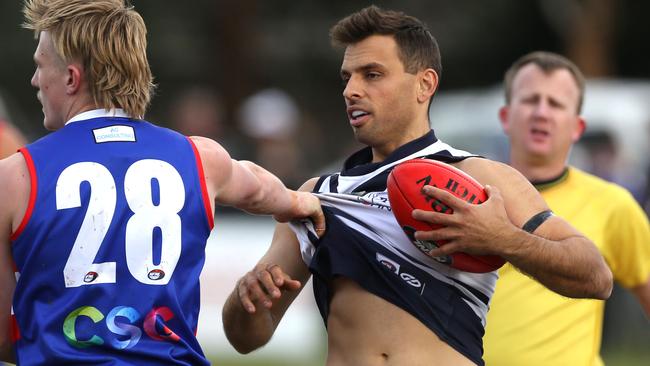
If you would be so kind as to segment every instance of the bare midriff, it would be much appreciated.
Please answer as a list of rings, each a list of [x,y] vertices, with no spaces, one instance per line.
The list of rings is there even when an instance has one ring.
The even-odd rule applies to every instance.
[[[355,282],[339,276],[332,283],[333,296],[331,300],[328,321],[328,348],[327,366],[359,365],[370,366],[418,366],[422,365],[451,366],[476,365],[443,341],[417,319],[405,311],[377,296],[366,291]]]

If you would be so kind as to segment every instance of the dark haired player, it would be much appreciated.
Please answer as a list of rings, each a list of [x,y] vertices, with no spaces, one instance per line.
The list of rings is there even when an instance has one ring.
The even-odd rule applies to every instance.
[[[345,48],[340,74],[345,84],[343,92],[349,122],[356,139],[368,146],[347,159],[341,172],[309,180],[301,189],[319,192],[329,229],[319,241],[314,232],[301,225],[295,225],[298,238],[287,224],[278,226],[269,250],[256,266],[240,280],[224,307],[223,319],[227,337],[239,352],[250,352],[268,341],[303,283],[313,274],[315,296],[328,331],[328,365],[459,365],[482,364],[482,339],[486,315],[497,277],[496,272],[477,274],[462,272],[436,262],[433,257],[455,251],[500,255],[553,289],[567,296],[608,298],[612,284],[611,274],[593,244],[560,218],[547,214],[548,207],[529,182],[511,167],[455,149],[438,139],[429,124],[428,107],[437,88],[441,69],[437,44],[425,25],[416,18],[372,6],[346,17],[331,29],[332,40]],[[434,232],[415,233],[419,240],[450,240],[449,244],[427,256],[411,244],[386,206],[386,177],[392,167],[404,160],[422,156],[452,163],[488,187],[489,200],[480,205],[472,205],[432,187],[432,196],[449,203],[455,211],[453,215],[417,211],[416,217],[444,224],[448,227]],[[528,222],[534,223],[530,233],[520,229]]]

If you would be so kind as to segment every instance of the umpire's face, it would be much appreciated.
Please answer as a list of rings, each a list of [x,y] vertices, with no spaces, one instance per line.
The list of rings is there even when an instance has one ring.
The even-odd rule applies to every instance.
[[[580,90],[571,73],[565,69],[559,69],[548,72],[543,70],[534,64],[528,64],[520,69],[515,76],[512,83],[511,99],[508,105],[499,110],[502,126],[510,141],[512,157],[520,161],[534,162],[536,164],[553,164],[561,167],[565,165],[572,144],[578,140],[584,131],[585,127],[585,120],[577,113],[580,94]]]

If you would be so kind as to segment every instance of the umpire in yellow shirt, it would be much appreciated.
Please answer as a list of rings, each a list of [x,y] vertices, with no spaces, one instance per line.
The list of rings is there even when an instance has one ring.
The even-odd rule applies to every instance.
[[[568,156],[572,145],[580,138],[586,127],[585,120],[580,116],[585,86],[584,78],[577,66],[562,56],[546,52],[533,52],[517,60],[505,74],[506,105],[498,111],[502,127],[510,141],[510,163],[534,184],[555,214],[564,218],[595,243],[610,267],[617,282],[634,294],[644,309],[646,316],[650,317],[650,227],[647,217],[628,191],[619,186],[567,165]],[[520,365],[533,366],[589,366],[604,365],[599,353],[601,341],[604,307],[604,301],[566,298],[551,291],[507,263],[499,272],[499,278],[488,315],[484,346],[486,364],[497,366]]]

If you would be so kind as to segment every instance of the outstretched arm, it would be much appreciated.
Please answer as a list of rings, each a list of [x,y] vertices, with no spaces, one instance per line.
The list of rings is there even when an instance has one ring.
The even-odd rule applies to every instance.
[[[556,216],[550,217],[531,233],[521,229],[528,220],[538,213],[549,209],[538,193],[526,179],[513,169],[505,165],[485,160],[472,159],[464,164],[463,169],[486,186],[489,199],[479,205],[473,205],[459,199],[447,192],[433,187],[427,187],[424,193],[444,202],[454,210],[452,215],[419,210],[414,211],[413,218],[446,226],[438,230],[416,233],[416,238],[423,240],[449,240],[446,244],[430,253],[435,256],[461,251],[477,255],[493,254],[501,256],[522,271],[533,277],[551,290],[568,297],[607,299],[611,293],[613,284],[611,272],[595,245],[564,220]]]
[[[254,214],[272,214],[277,221],[286,222],[295,218],[303,218],[310,217],[318,231],[324,231],[324,219],[318,198],[307,192],[298,192],[287,189],[277,177],[261,167],[251,162],[233,160],[223,147],[211,139],[200,137],[190,137],[200,155],[211,202],[232,206]]]

